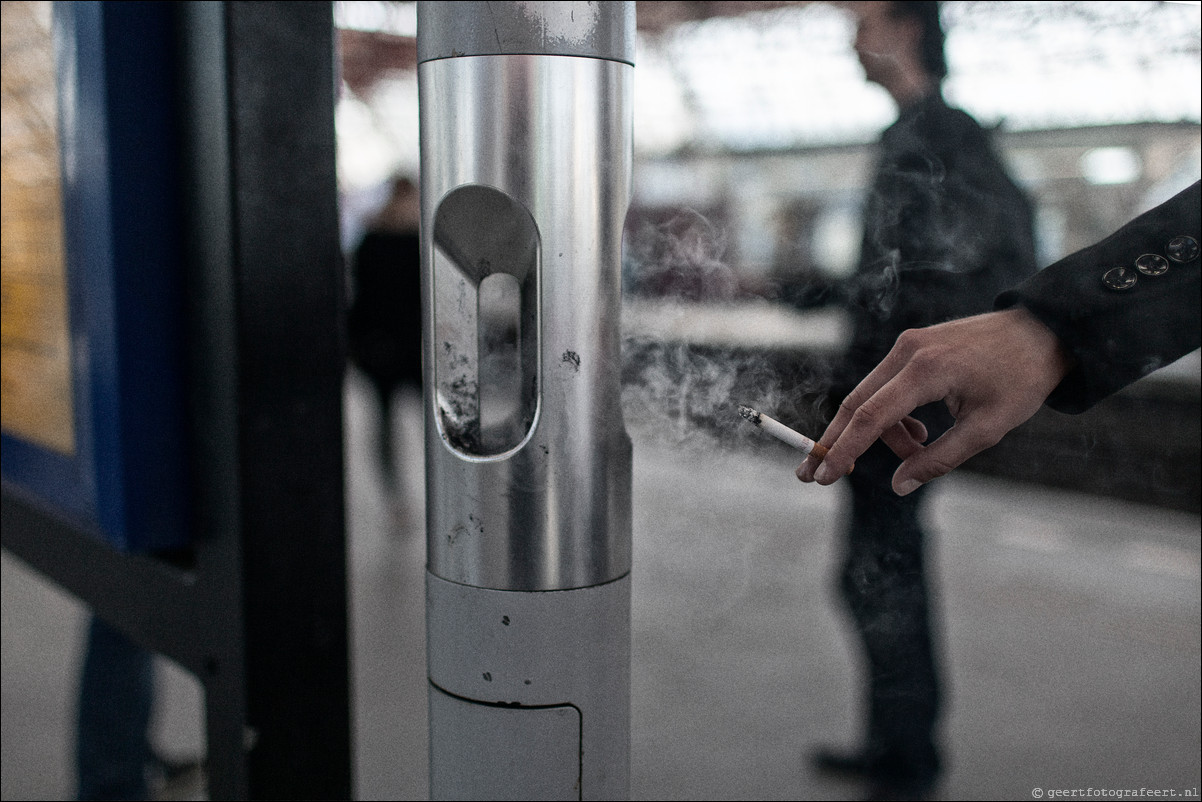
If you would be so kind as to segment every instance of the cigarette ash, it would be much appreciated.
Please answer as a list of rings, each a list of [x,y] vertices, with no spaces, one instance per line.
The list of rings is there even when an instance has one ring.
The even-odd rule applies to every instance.
[[[739,405],[739,411],[740,415],[753,424],[757,426],[761,426],[761,417],[759,412],[745,405]]]
[[[455,448],[470,453],[478,453],[481,443],[479,413],[479,384],[466,369],[471,362],[466,356],[457,352],[452,342],[443,342],[443,349],[447,355],[446,360],[452,374],[439,385],[437,396],[437,404],[447,440]]]
[[[438,398],[438,405],[446,438],[451,445],[462,451],[469,453],[478,453],[481,445],[480,428],[477,399],[478,393],[475,383],[462,376],[441,389]]]

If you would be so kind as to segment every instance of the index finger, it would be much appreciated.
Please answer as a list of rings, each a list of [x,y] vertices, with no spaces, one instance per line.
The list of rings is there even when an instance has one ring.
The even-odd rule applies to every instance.
[[[892,353],[847,396],[835,417],[819,441],[828,447],[823,463],[814,474],[819,484],[828,484],[840,476],[888,429],[901,421],[921,405],[944,398],[942,385],[933,385],[901,355],[895,360]]]
[[[796,470],[797,477],[804,482],[815,481],[815,474],[829,455],[829,449],[838,439],[851,420],[854,411],[868,398],[889,380],[904,363],[902,359],[896,358],[892,349],[883,361],[859,383],[842,401],[834,417],[818,440],[823,449],[810,453]],[[841,473],[834,476],[845,475]]]

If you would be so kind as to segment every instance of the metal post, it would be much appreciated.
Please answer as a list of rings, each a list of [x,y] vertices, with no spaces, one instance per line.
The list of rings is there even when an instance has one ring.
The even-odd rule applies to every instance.
[[[418,9],[428,537],[427,610],[430,711],[430,785],[432,798],[551,799],[627,798],[629,791],[631,491],[631,450],[620,407],[620,260],[622,227],[629,200],[631,163],[631,88],[635,22],[632,2],[422,2]]]

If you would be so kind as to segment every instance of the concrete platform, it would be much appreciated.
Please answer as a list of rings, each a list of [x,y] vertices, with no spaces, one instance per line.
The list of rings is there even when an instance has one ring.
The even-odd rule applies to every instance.
[[[930,506],[951,699],[945,726],[951,770],[939,793],[945,799],[1029,799],[1035,789],[1162,790],[1197,799],[1200,782],[1202,582],[1198,515],[962,474],[941,479]],[[857,734],[858,676],[831,589],[842,492],[798,484],[793,453],[749,439],[733,452],[689,431],[636,432],[632,799],[860,799],[862,790],[813,774],[803,756],[817,742],[851,743]],[[354,375],[348,384],[347,417],[357,798],[426,799],[426,693],[424,663],[422,506],[420,465],[406,465],[400,497],[386,501],[369,445],[376,419]],[[3,723],[2,799],[70,799],[73,696],[85,610],[6,552],[2,558]],[[156,740],[172,755],[201,751],[200,691],[189,676],[163,660]],[[399,416],[401,448],[417,447],[420,431],[412,398]],[[164,790],[163,798],[205,799],[204,783]]]

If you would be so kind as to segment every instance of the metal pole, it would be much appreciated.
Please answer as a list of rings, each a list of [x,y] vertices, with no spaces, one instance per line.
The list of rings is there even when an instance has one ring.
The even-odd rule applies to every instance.
[[[631,451],[620,407],[620,263],[622,227],[629,200],[631,163],[631,90],[635,3],[507,2],[420,3],[418,9],[428,542],[427,588],[431,798],[619,799],[629,796],[631,491]]]

